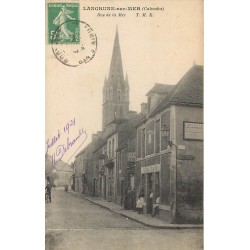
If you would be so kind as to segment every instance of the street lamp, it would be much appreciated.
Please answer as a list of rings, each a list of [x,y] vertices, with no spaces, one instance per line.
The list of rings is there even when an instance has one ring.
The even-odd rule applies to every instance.
[[[167,146],[171,148],[174,147],[175,151],[175,165],[176,167],[175,172],[176,170],[175,177],[175,208],[173,210],[174,219],[176,220],[177,208],[177,145],[173,143],[170,139],[170,131],[166,124],[162,126],[164,127],[160,130],[161,132],[162,137],[163,137],[167,144]]]

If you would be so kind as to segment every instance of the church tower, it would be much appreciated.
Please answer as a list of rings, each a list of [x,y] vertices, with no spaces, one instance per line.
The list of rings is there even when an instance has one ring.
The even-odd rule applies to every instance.
[[[113,50],[108,80],[105,75],[103,91],[103,102],[102,127],[104,130],[105,126],[116,119],[122,118],[126,118],[129,110],[129,86],[127,74],[125,80],[124,78],[122,62],[120,46],[119,42],[118,29],[116,32]]]

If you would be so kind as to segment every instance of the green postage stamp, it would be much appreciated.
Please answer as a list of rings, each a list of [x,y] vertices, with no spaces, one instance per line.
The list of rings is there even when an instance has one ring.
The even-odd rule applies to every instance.
[[[67,3],[48,3],[48,43],[53,44],[80,44],[79,24],[78,19],[79,21],[79,3]]]

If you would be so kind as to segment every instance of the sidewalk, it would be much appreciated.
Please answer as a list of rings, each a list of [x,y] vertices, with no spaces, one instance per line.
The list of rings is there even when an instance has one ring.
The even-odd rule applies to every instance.
[[[79,196],[103,208],[110,210],[111,212],[119,214],[127,218],[138,222],[143,224],[144,225],[152,228],[165,229],[199,229],[203,228],[203,224],[170,224],[164,221],[158,219],[148,214],[138,214],[138,213],[131,210],[126,210],[121,206],[113,202],[109,202],[106,200],[81,194],[75,193],[71,191],[74,195]]]

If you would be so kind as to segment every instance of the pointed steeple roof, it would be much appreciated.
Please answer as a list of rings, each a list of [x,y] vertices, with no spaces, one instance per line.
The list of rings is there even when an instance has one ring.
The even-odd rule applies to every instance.
[[[129,90],[129,85],[127,72],[126,71],[125,84],[127,89]]]
[[[107,87],[108,83],[106,75],[105,76],[104,84],[103,88],[103,92],[105,92]]]
[[[108,80],[109,84],[115,87],[116,86],[121,86],[121,88],[124,84],[124,79],[122,62],[120,46],[119,41],[118,29],[116,29],[116,33],[115,38],[113,50],[111,62],[109,75]]]

